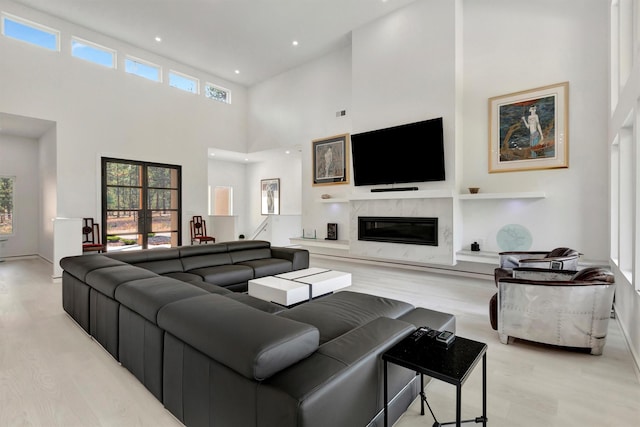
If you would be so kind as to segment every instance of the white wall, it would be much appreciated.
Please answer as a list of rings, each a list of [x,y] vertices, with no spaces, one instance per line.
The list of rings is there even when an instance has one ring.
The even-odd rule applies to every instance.
[[[5,0],[0,0],[0,10],[61,30],[61,52],[52,52],[0,36],[0,49],[3,58],[0,70],[0,111],[30,117],[47,119],[57,123],[56,217],[100,217],[100,156],[182,165],[183,209],[187,212],[207,212],[207,148],[213,146],[246,152],[246,91],[243,87],[138,49],[118,41]],[[165,76],[170,68],[222,85],[232,91],[233,104],[227,105],[169,87],[167,83],[159,84],[123,72],[124,54],[130,54],[163,66]],[[118,50],[118,70],[111,70],[70,57],[70,38],[72,34]],[[188,215],[183,215],[183,241],[188,242]]]
[[[586,260],[607,260],[608,222],[606,199],[608,177],[606,163],[592,160],[608,156],[606,143],[608,24],[606,0],[538,1],[534,4],[525,0],[465,0],[460,3],[441,0],[419,0],[404,8],[353,31],[351,47],[264,82],[250,90],[250,144],[258,144],[261,148],[286,141],[303,143],[303,228],[317,229],[321,238],[328,222],[338,222],[342,237],[349,235],[348,204],[320,204],[315,202],[324,192],[340,198],[353,191],[367,191],[350,185],[311,187],[311,163],[310,140],[346,132],[351,133],[438,116],[445,117],[447,183],[420,183],[420,189],[443,187],[465,192],[468,186],[480,186],[482,192],[544,191],[548,196],[543,200],[462,202],[460,220],[454,218],[457,235],[454,239],[457,250],[480,238],[484,250],[499,251],[495,234],[504,224],[517,223],[526,226],[533,235],[533,249],[548,249],[558,246],[570,246],[582,251]],[[569,80],[570,167],[566,169],[488,174],[488,98]],[[349,104],[346,118],[335,119],[335,110]],[[347,81],[344,75],[349,69],[352,77]],[[309,129],[325,131],[316,135]],[[454,204],[453,215],[459,215]]]
[[[2,257],[32,255],[38,253],[39,211],[39,186],[40,178],[38,153],[39,145],[37,140],[12,136],[0,135],[0,175],[15,177],[14,196],[14,215],[13,220],[14,234],[8,237],[9,239],[0,250]]]
[[[272,160],[247,165],[247,187],[246,214],[248,221],[245,235],[250,236],[266,217],[261,214],[261,191],[260,180],[280,178],[280,215],[301,215],[302,198],[302,190],[300,178],[301,174],[301,164],[300,153],[294,150],[288,155],[283,151],[281,156],[275,156]]]
[[[247,215],[246,211],[247,199],[247,186],[246,181],[247,169],[247,165],[235,162],[215,160],[209,160],[208,173],[208,182],[212,189],[216,186],[225,186],[232,187],[233,207],[233,215],[236,216],[234,235],[233,239],[237,239],[239,234],[247,234]],[[209,225],[209,231],[215,237],[218,232],[223,230],[217,230]],[[192,215],[193,214],[189,214],[189,219]]]
[[[638,229],[640,231],[640,216],[638,212],[638,203],[640,199],[640,188],[637,184],[639,178],[640,164],[638,149],[640,142],[640,32],[640,0],[629,0],[622,2],[611,2],[611,38],[612,42],[611,57],[611,103],[613,110],[609,120],[608,143],[610,147],[610,175],[615,178],[610,181],[611,229],[612,239],[610,257],[612,269],[616,276],[616,289],[615,302],[616,318],[622,329],[638,367],[640,366],[640,277]],[[631,159],[627,153],[635,153]]]
[[[57,208],[56,200],[57,188],[57,160],[56,127],[54,124],[39,140],[38,164],[39,176],[39,243],[38,254],[49,261],[53,261],[54,257],[54,225],[53,220],[56,216]]]
[[[351,47],[344,48],[252,87],[249,91],[249,146],[252,151],[280,146],[284,147],[299,145],[301,149],[301,175],[295,176],[300,190],[300,204],[296,210],[303,216],[302,227],[306,229],[317,229],[319,238],[326,230],[326,222],[335,222],[339,224],[340,235],[348,235],[348,211],[337,206],[321,205],[314,202],[323,193],[330,193],[337,197],[349,190],[350,186],[340,185],[312,187],[311,162],[311,148],[313,140],[351,132]],[[336,118],[336,111],[346,110],[346,116]],[[255,188],[252,198],[253,203],[260,202]],[[262,178],[277,177],[276,175],[262,174]],[[259,213],[259,207],[251,210]],[[254,179],[260,179],[257,173]],[[260,219],[256,216],[253,221]]]
[[[539,0],[535,2],[506,0],[465,0],[464,5],[464,112],[463,189],[477,185],[482,192],[545,191],[547,199],[533,201],[497,201],[463,202],[464,246],[478,239],[483,239],[483,249],[497,252],[496,233],[504,224],[515,223],[524,225],[533,235],[533,249],[541,250],[561,246],[574,247],[584,254],[583,258],[593,260],[608,260],[608,207],[606,202],[608,190],[607,149],[607,116],[608,2],[600,0],[570,0],[559,2],[552,0]],[[488,115],[487,100],[491,97],[534,88],[569,81],[569,169],[488,174]]]

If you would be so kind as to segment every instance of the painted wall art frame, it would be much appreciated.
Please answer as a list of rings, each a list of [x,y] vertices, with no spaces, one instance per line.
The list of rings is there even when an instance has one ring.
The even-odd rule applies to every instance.
[[[349,171],[348,167],[349,163],[349,134],[342,134],[331,137],[312,141],[312,156],[313,178],[313,186],[324,185],[349,184]]]
[[[275,178],[273,179],[265,179],[261,180],[261,215],[280,215],[280,178]]]
[[[559,168],[567,168],[569,143],[568,110],[569,82],[556,84],[490,98],[489,103],[489,173]]]

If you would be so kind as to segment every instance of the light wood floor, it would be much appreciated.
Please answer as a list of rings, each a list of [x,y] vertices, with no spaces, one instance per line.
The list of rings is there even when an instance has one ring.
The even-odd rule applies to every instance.
[[[518,341],[511,345],[502,345],[488,323],[487,302],[496,289],[491,281],[348,263],[337,260],[312,259],[312,265],[352,272],[354,284],[351,290],[391,297],[432,309],[453,313],[457,319],[457,334],[488,343],[488,425],[492,427],[549,426],[640,426],[640,385],[632,359],[616,321],[611,321],[604,355],[599,357]],[[178,426],[182,425],[125,369],[121,367],[65,314],[61,305],[61,283],[50,278],[52,266],[39,258],[9,260],[0,264],[0,426]],[[433,380],[427,388],[427,396],[440,422],[451,421],[455,416],[455,387]],[[473,418],[481,414],[481,367],[478,366],[463,388],[463,418]],[[423,418],[419,414],[419,402],[415,401],[395,427],[431,426],[433,422],[428,412]]]

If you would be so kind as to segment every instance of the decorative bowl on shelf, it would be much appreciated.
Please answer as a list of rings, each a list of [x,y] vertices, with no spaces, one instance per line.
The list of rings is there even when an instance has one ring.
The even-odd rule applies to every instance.
[[[330,199],[331,197],[331,195],[327,194],[322,194],[321,197],[321,199]]]
[[[469,187],[468,189],[471,194],[477,194],[479,191],[479,187]]]

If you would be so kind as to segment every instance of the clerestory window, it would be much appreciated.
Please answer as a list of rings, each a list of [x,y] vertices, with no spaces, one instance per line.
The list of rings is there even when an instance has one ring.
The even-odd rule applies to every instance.
[[[34,45],[53,51],[60,51],[59,43],[60,33],[58,30],[52,29],[36,23],[21,18],[6,14],[2,14],[2,34],[7,37],[22,41]]]

